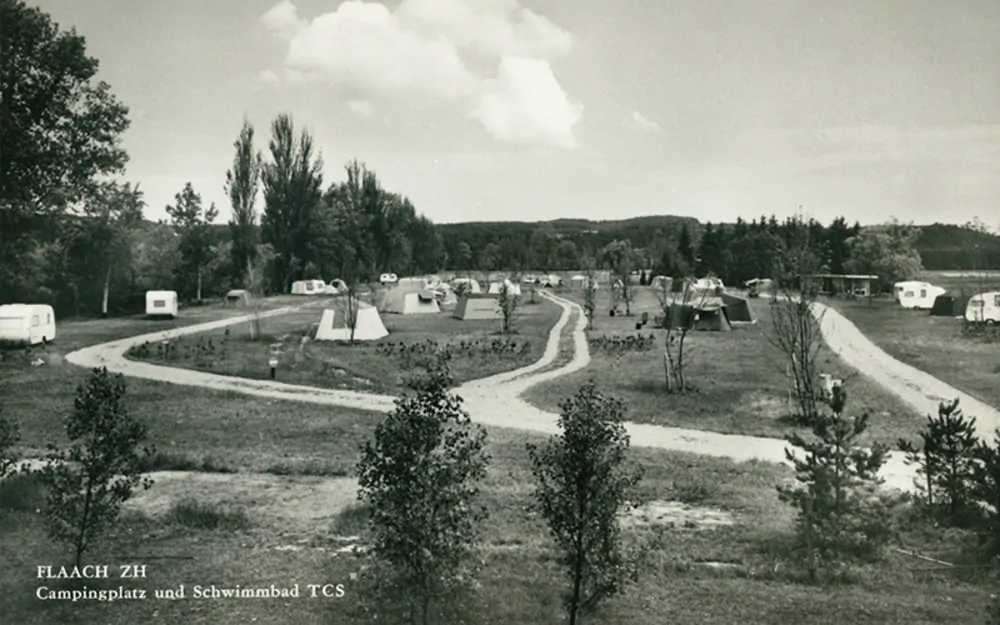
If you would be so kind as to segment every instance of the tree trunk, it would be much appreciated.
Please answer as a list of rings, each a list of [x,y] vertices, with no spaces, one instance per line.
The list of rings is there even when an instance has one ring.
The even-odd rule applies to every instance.
[[[665,349],[663,356],[663,362],[665,374],[666,389],[669,394],[673,391],[672,376],[672,371],[669,353],[669,347]]]
[[[80,568],[82,561],[82,557],[85,549],[86,531],[89,521],[90,511],[93,493],[92,486],[88,480],[82,515],[81,514],[79,532],[75,544],[75,567]]]
[[[108,317],[109,292],[110,288],[111,268],[109,265],[106,272],[103,288],[102,311],[102,317]]]
[[[201,303],[202,297],[202,270],[200,266],[197,269],[197,301]]]

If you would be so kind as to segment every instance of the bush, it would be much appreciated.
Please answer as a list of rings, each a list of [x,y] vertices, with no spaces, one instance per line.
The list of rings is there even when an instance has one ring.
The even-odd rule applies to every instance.
[[[193,498],[186,498],[172,504],[166,516],[168,522],[195,529],[206,530],[220,530],[235,531],[248,529],[251,523],[244,509],[240,508],[228,509],[220,505],[201,502]]]
[[[45,507],[45,492],[44,487],[38,475],[32,472],[21,472],[12,475],[0,481],[0,510],[27,512],[36,512]]]

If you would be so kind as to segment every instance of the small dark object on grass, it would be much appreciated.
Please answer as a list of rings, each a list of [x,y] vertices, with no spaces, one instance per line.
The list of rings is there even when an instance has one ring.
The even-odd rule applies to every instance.
[[[616,311],[612,309],[612,310],[609,311],[609,316],[614,318]]]

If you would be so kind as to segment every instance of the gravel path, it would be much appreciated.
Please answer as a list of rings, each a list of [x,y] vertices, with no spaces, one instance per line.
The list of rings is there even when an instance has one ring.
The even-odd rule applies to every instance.
[[[457,389],[474,420],[482,424],[547,434],[558,433],[557,415],[528,404],[520,396],[530,387],[585,368],[591,362],[585,333],[586,319],[579,305],[548,292],[542,292],[543,296],[561,306],[564,312],[551,331],[542,359],[528,366],[466,383]],[[129,348],[147,341],[154,342],[246,322],[251,318],[244,316],[134,337],[85,348],[67,355],[66,359],[73,364],[86,367],[105,366],[111,371],[134,377],[236,392],[277,399],[333,405],[383,412],[393,407],[394,397],[238,378],[129,360],[123,356]],[[819,305],[816,310],[824,336],[830,347],[846,361],[922,412],[934,412],[940,399],[960,397],[966,410],[991,432],[1000,421],[1000,413],[936,379],[891,358],[872,343],[852,324],[835,310]],[[714,433],[688,429],[629,423],[627,429],[633,445],[730,458],[737,461],[758,460],[785,463],[786,442],[779,439]],[[901,454],[893,454],[882,473],[889,487],[912,490],[914,472],[903,464]],[[543,371],[557,359],[561,334],[575,315],[573,334],[575,351],[573,359],[563,366]],[[270,310],[261,317],[283,314],[303,307]]]

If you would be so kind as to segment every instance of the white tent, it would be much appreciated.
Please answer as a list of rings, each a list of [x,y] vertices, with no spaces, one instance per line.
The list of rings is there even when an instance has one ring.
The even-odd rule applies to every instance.
[[[506,284],[509,290],[514,296],[521,296],[521,286],[512,282],[508,279],[506,279],[501,282],[499,281],[490,283],[488,294],[500,294],[502,286]]]
[[[550,275],[542,276],[536,280],[537,284],[543,287],[549,288],[558,286],[561,284],[562,280],[560,276],[553,274],[548,274]]]
[[[51,306],[39,304],[19,304],[0,305],[0,340],[18,343],[27,343],[31,345],[53,341],[56,335],[56,328],[54,311]]]
[[[946,294],[946,289],[932,285],[928,283],[896,283],[905,285],[902,291],[896,291],[897,298],[902,307],[908,309],[931,309],[937,296]]]
[[[965,319],[971,322],[985,323],[989,325],[1000,323],[1000,291],[993,291],[974,295],[969,301],[966,308]]]
[[[322,280],[303,280],[293,282],[291,289],[291,294],[296,295],[309,295],[326,294],[326,283]]]
[[[458,285],[467,284],[468,288],[466,292],[476,294],[478,294],[482,292],[481,288],[477,280],[469,278],[455,278],[450,283],[453,290],[460,290]]]
[[[402,314],[428,314],[441,312],[434,293],[426,290],[420,291],[409,291],[405,289],[396,288],[385,292],[382,308],[383,312]]]
[[[330,341],[351,341],[351,330],[348,322],[349,316],[346,308],[324,310],[318,327],[316,331],[315,340]],[[381,339],[389,334],[376,308],[362,302],[358,302],[354,332],[354,340],[361,341],[369,341]]]
[[[147,291],[146,296],[146,312],[147,316],[154,316],[175,317],[178,313],[178,297],[176,291]]]
[[[570,278],[570,286],[573,288],[584,288],[587,280],[586,276],[581,275],[577,274]]]

